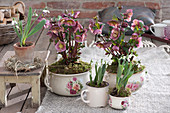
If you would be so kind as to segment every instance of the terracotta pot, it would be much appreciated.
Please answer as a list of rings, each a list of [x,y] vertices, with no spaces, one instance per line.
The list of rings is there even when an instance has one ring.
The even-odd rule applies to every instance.
[[[86,85],[87,89],[82,91],[81,96],[82,101],[86,103],[91,107],[105,107],[107,105],[108,99],[108,95],[109,83],[106,82],[107,86],[99,88],[90,86],[87,84],[90,82],[87,82]],[[87,100],[84,99],[84,93],[88,94],[87,95]]]
[[[142,87],[142,86],[144,83],[146,79],[145,76],[145,72],[143,69],[143,71],[133,74],[129,79],[127,85],[127,87],[131,89],[133,95],[134,94],[135,94],[137,90],[141,87]],[[109,84],[109,88],[114,89],[112,88],[116,87],[116,74],[114,73],[108,73],[108,71],[104,77],[104,80],[108,82]]]
[[[32,63],[34,59],[34,53],[35,43],[31,42],[26,42],[27,46],[28,44],[31,46],[23,47],[19,47],[19,43],[15,43],[13,46],[14,48],[15,54],[18,60],[22,61],[24,63]]]
[[[130,103],[130,97],[117,97],[110,95],[109,96],[109,106],[115,109],[127,109],[129,107]]]
[[[76,74],[57,74],[50,72],[49,73],[49,78],[47,73],[47,75],[45,79],[45,84],[51,91],[52,92],[53,92],[60,95],[67,96],[76,96],[80,95],[81,92],[84,88],[85,90],[86,85],[85,85],[88,80],[89,72],[90,71],[82,73]],[[48,72],[48,70],[46,71]]]

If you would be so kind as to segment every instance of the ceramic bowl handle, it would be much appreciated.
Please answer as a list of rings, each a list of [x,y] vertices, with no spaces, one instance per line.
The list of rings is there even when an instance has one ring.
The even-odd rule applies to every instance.
[[[49,77],[49,73],[48,64],[48,60],[47,60],[50,53],[48,50],[47,56],[45,60],[46,66],[46,75],[44,81],[45,84],[48,89],[52,92],[53,92],[51,87],[49,85],[49,80],[48,82]]]
[[[155,35],[155,32],[153,32],[152,28],[154,28],[152,24],[150,27],[150,31]]]
[[[84,97],[84,93],[87,93],[88,92],[87,88],[85,91],[84,89],[81,93],[81,98],[84,103],[90,103],[90,101],[89,100],[85,100]]]

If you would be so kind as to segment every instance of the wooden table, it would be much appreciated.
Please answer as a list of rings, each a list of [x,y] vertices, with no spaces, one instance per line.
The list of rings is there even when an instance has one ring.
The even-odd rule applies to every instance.
[[[21,72],[16,74],[15,72],[9,71],[3,65],[5,60],[6,60],[15,54],[14,51],[7,51],[0,62],[0,104],[7,106],[7,98],[6,87],[6,83],[27,83],[31,84],[32,88],[32,106],[35,107],[36,107],[40,105],[40,78],[42,74],[45,67],[45,59],[47,59],[49,54],[49,51],[35,51],[35,57],[37,57],[41,58],[43,62],[43,66],[41,68],[28,72]]]

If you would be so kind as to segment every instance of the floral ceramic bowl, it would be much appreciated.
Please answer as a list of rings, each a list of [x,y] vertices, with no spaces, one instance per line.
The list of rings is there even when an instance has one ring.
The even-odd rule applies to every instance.
[[[130,88],[132,92],[132,94],[136,93],[137,90],[141,88],[144,83],[145,79],[145,71],[144,71],[134,74],[130,77],[126,87]],[[116,87],[116,74],[110,73],[106,73],[105,77],[104,75],[104,80],[108,82],[109,84],[109,88],[114,89],[112,88]]]
[[[86,83],[88,80],[89,72],[87,72],[76,74],[57,74],[50,72],[49,79],[48,81],[45,81],[46,86],[52,91],[50,92],[53,92],[59,95],[68,96],[76,96],[80,95],[81,91],[85,89],[86,85]],[[48,82],[50,83],[47,83]]]
[[[117,97],[110,95],[109,96],[109,106],[115,109],[127,109],[129,107],[130,103],[130,97]]]

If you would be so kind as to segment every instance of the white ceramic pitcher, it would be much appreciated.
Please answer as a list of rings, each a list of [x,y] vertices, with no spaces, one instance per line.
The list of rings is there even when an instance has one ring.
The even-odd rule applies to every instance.
[[[167,25],[166,24],[162,24],[158,23],[160,24],[155,24],[150,26],[150,31],[156,36],[162,38],[166,35],[164,35],[164,30]],[[151,29],[154,28],[154,31]]]

